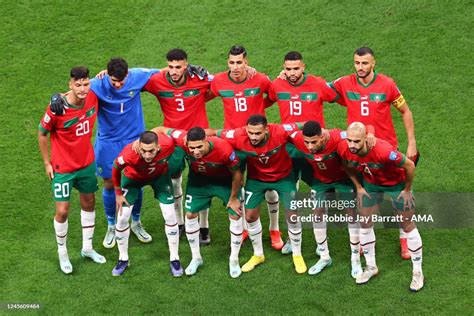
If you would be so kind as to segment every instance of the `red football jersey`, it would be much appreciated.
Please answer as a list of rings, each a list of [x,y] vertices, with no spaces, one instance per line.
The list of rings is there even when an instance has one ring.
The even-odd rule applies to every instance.
[[[277,78],[272,83],[269,92],[269,97],[272,101],[276,101],[278,104],[282,123],[302,122],[312,120],[319,122],[322,127],[324,127],[323,102],[333,102],[337,100],[338,94],[332,89],[329,86],[323,78],[305,74],[302,82],[297,85],[293,85],[286,80]]]
[[[272,124],[268,124],[269,133],[265,142],[259,146],[254,146],[251,144],[245,128],[240,128],[228,130],[218,130],[218,136],[228,141],[234,149],[244,153],[247,157],[247,174],[248,178],[266,182],[276,182],[286,177],[291,173],[292,161],[286,149],[286,145],[290,134],[301,128],[296,124],[286,124],[280,125]]]
[[[342,140],[344,143],[347,136],[346,132],[339,129],[329,130],[329,140],[319,152],[315,154],[310,153],[304,142],[304,137],[301,130],[292,134],[290,139],[297,149],[303,153],[304,153],[306,159],[313,169],[313,177],[324,183],[332,183],[348,179],[348,175],[344,172],[341,160],[337,154],[337,146]]]
[[[379,73],[375,72],[373,81],[366,85],[362,84],[355,73],[338,79],[330,84],[339,94],[342,100],[341,104],[345,104],[347,108],[347,121],[348,125],[356,121],[375,126],[375,136],[387,141],[396,148],[398,147],[397,138],[393,124],[390,105],[397,107],[404,103],[403,97],[394,81],[389,77]]]
[[[362,173],[364,180],[375,185],[386,186],[393,186],[405,181],[405,170],[401,167],[404,163],[406,159],[405,155],[396,150],[392,145],[385,141],[377,138],[376,145],[363,157],[350,153],[347,142],[341,141],[338,145],[338,155],[341,157],[342,161],[355,168]]]
[[[213,94],[222,98],[224,109],[224,129],[238,128],[246,125],[248,119],[251,115],[258,114],[265,115],[265,110],[263,98],[263,94],[268,92],[271,84],[270,79],[266,75],[257,72],[255,76],[247,79],[242,82],[235,82],[229,75],[229,71],[216,74],[211,84],[211,90]]]
[[[77,107],[71,104],[64,115],[55,115],[51,112],[49,104],[46,110],[46,112],[38,127],[43,133],[50,133],[51,153],[51,161],[54,171],[60,173],[70,173],[84,168],[93,163],[95,158],[93,148],[91,144],[92,131],[95,123],[98,107],[98,99],[94,92],[90,91],[86,97],[85,104],[81,107]]]
[[[159,102],[164,118],[163,126],[188,130],[196,126],[207,128],[209,127],[205,105],[207,92],[210,87],[210,82],[208,78],[201,80],[195,75],[192,79],[187,73],[185,81],[182,85],[178,86],[170,79],[168,72],[160,72],[153,75],[143,89],[155,95]]]
[[[211,177],[227,177],[231,176],[230,170],[238,170],[239,166],[239,160],[231,145],[226,141],[217,137],[209,137],[207,138],[210,144],[210,152],[206,155],[199,159],[195,159],[184,142],[184,138],[187,133],[185,130],[175,130],[170,130],[169,134],[176,144],[186,152],[190,167],[195,173]]]
[[[141,182],[145,182],[150,181],[168,172],[168,162],[170,159],[175,147],[173,140],[168,135],[161,135],[158,137],[161,148],[160,151],[151,162],[147,162],[137,153],[132,148],[132,143],[127,145],[115,160],[114,163],[114,168],[112,168],[112,179],[115,187],[120,187],[121,175],[121,171],[124,170],[124,175],[129,178]]]

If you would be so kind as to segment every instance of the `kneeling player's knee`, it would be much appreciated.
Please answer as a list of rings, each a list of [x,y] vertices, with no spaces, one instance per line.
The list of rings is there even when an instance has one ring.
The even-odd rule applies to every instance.
[[[193,219],[198,217],[199,215],[199,213],[186,212],[186,218],[189,219]]]

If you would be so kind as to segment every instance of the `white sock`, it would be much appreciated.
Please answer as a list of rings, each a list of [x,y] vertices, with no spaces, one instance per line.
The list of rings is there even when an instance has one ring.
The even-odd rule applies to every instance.
[[[269,191],[265,191],[265,198],[267,203],[269,216],[270,221],[269,230],[274,230],[279,231],[279,197],[277,192],[273,190]]]
[[[81,223],[82,227],[83,243],[82,250],[85,251],[92,250],[93,248],[92,243],[95,225],[95,211],[89,212],[87,212],[83,210],[81,210]]]
[[[119,260],[126,261],[130,260],[129,259],[128,251],[129,241],[130,232],[129,219],[134,205],[126,206],[124,205],[122,208],[122,212],[117,217],[117,222],[115,226],[115,230],[116,238],[117,243],[119,252]]]
[[[298,223],[288,223],[288,233],[290,240],[291,243],[293,256],[301,256],[302,233],[302,227],[300,222],[296,222]]]
[[[246,213],[245,206],[245,189],[243,188],[241,188],[241,197],[242,213],[241,218],[243,229],[248,231],[248,228],[247,223],[245,219],[246,218],[245,213]]]
[[[350,241],[351,255],[351,260],[356,260],[360,259],[360,223],[356,222],[357,223],[348,223],[348,228]]]
[[[174,205],[172,204],[166,204],[160,203],[160,206],[165,223],[165,232],[167,237],[170,255],[170,261],[179,260],[179,256],[178,252],[179,248],[179,230],[175,212]]]
[[[197,217],[192,219],[190,219],[186,217],[185,220],[185,226],[186,234],[190,247],[192,254],[192,258],[195,259],[201,259],[199,238],[200,228],[199,222]]]
[[[399,238],[401,239],[406,238],[404,239],[408,238],[408,234],[401,228],[399,228]]]
[[[313,230],[315,238],[317,244],[317,248],[319,252],[321,260],[322,259],[329,260],[330,258],[327,239],[327,226],[325,222],[321,222],[317,223],[313,223]]]
[[[360,245],[362,248],[364,252],[364,258],[365,256],[367,266],[376,267],[375,252],[375,245],[376,239],[373,226],[370,228],[360,228]]]
[[[421,272],[422,270],[422,241],[421,237],[417,228],[416,228],[411,231],[407,233],[407,242],[408,248],[410,253],[413,266],[413,272]]]
[[[183,211],[182,198],[183,194],[182,189],[182,175],[180,175],[180,177],[176,179],[172,178],[172,182],[174,195],[174,210],[178,225],[182,225],[184,224]]]
[[[199,222],[200,228],[209,228],[209,224],[208,219],[209,209],[207,209],[199,212]]]
[[[242,237],[243,227],[241,219],[235,220],[231,218],[229,218],[230,222],[230,228],[229,226],[231,241],[231,249],[230,260],[237,260],[238,262],[240,249],[241,247]]]
[[[66,246],[67,238],[68,226],[68,222],[67,218],[64,223],[60,223],[55,220],[57,219],[54,219],[54,226],[56,237],[58,248],[58,253],[62,253],[63,254],[67,253],[67,244]]]
[[[259,217],[256,221],[252,222],[247,222],[248,228],[249,239],[251,240],[255,256],[263,256],[263,252],[262,233],[262,227],[261,222]]]

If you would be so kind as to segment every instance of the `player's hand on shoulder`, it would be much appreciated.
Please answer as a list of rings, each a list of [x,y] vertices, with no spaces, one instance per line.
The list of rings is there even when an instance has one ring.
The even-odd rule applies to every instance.
[[[368,133],[367,136],[367,145],[369,149],[372,149],[376,144],[376,138],[374,134],[372,133]]]
[[[108,71],[107,70],[103,70],[101,71],[97,74],[96,74],[95,78],[99,79],[103,79],[108,73]]]
[[[257,70],[255,68],[248,66],[246,67],[247,75],[248,79],[250,79],[257,75]]]
[[[190,77],[193,78],[196,76],[201,80],[202,80],[207,76],[209,75],[207,69],[199,65],[195,65],[189,64],[187,67],[187,71]]]
[[[67,102],[65,101],[64,96],[63,94],[57,93],[52,96],[50,100],[50,108],[51,112],[55,115],[64,115],[68,106]]]
[[[287,79],[286,75],[284,70],[281,70],[281,71],[277,77],[278,79],[285,80]]]
[[[135,153],[139,154],[139,148],[140,148],[139,144],[139,140],[135,140],[132,144],[132,149]]]

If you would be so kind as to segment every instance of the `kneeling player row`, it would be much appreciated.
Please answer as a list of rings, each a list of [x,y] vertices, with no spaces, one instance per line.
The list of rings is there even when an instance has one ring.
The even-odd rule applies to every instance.
[[[135,166],[144,174],[156,172],[158,163],[165,164],[170,159],[163,147],[170,146],[170,140],[163,133],[170,135],[178,147],[186,152],[190,167],[186,192],[186,232],[191,247],[193,259],[185,271],[188,275],[195,274],[203,262],[199,249],[197,212],[209,207],[213,196],[219,196],[228,207],[231,224],[231,255],[229,259],[229,272],[232,277],[238,277],[242,271],[249,272],[265,260],[262,243],[262,229],[259,217],[259,206],[267,190],[275,190],[284,198],[289,230],[290,241],[295,268],[298,273],[305,273],[307,269],[301,253],[301,223],[289,220],[293,211],[288,207],[296,192],[296,180],[291,171],[292,161],[286,150],[286,143],[292,143],[313,168],[313,178],[309,183],[319,199],[326,199],[326,194],[331,188],[350,195],[355,185],[361,198],[361,216],[374,212],[381,198],[376,193],[385,192],[390,194],[398,212],[413,213],[413,198],[410,192],[413,178],[413,163],[382,140],[377,140],[371,149],[366,141],[365,128],[361,123],[353,123],[349,128],[349,139],[346,132],[338,130],[322,131],[317,122],[307,122],[299,132],[299,124],[276,125],[267,123],[263,116],[255,115],[250,118],[246,127],[233,130],[207,131],[209,135],[216,134],[229,142],[211,136],[207,138],[202,128],[193,128],[188,132],[161,127],[154,129],[160,136],[155,144],[144,144],[144,139],[137,143],[135,155],[130,145],[116,160],[117,170],[125,168],[125,176],[133,177],[133,172],[126,170],[134,165],[128,155],[143,162]],[[349,223],[352,253],[352,274],[358,284],[365,283],[378,272],[375,262],[375,238],[371,222],[365,222],[360,229],[358,223]],[[421,238],[409,216],[404,216],[406,220],[401,224],[409,236],[409,245],[414,265],[414,273],[410,289],[417,291],[423,287],[423,277],[421,270]],[[331,264],[327,243],[325,223],[315,225],[314,231],[321,259],[309,270],[309,274],[317,274]],[[245,208],[245,219],[254,250],[254,256],[240,268],[238,262],[238,254],[242,238],[243,225],[239,218]],[[242,175],[238,168],[238,159],[232,147],[245,157],[248,174],[245,187],[244,208],[240,208],[238,193]],[[114,177],[118,200],[122,202],[121,191],[130,192],[130,180],[118,181],[120,172],[116,171]],[[128,258],[119,242],[120,260],[114,272],[120,275],[126,267]],[[368,267],[362,272],[359,254],[359,239],[362,244]],[[152,185],[162,205],[167,201],[159,195],[160,190],[155,179]],[[364,187],[360,183],[355,173],[356,168],[364,175]],[[325,209],[317,208],[313,211],[320,216]],[[168,177],[164,168],[159,179]],[[159,152],[154,158],[149,157],[151,151]],[[141,179],[141,185],[147,184],[146,179]],[[141,136],[153,134],[147,132]]]

